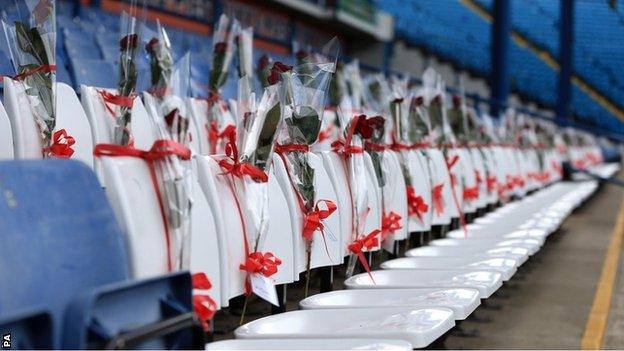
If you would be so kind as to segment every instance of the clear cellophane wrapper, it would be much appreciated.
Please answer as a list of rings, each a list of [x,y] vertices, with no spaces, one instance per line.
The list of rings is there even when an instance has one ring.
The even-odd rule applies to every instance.
[[[159,140],[172,140],[188,148],[190,140],[188,126],[190,119],[188,108],[185,102],[190,95],[190,62],[188,53],[170,67],[166,67],[167,57],[160,64],[164,70],[160,72],[162,78],[153,80],[153,88],[150,93],[146,93],[144,99],[145,107],[152,119],[152,126]],[[173,154],[155,162],[160,191],[162,195],[171,239],[172,265],[174,269],[190,269],[190,264],[191,234],[190,236],[191,220],[190,216],[193,199],[192,191],[194,179],[190,161],[181,159]],[[160,25],[155,37],[162,43],[170,48],[165,31]],[[166,53],[161,52],[158,57],[162,58]]]
[[[280,84],[271,85],[265,88],[259,101],[256,101],[255,93],[251,90],[251,76],[244,76],[239,81],[239,88],[237,126],[237,142],[240,152],[240,162],[250,164],[258,168],[268,175],[272,165],[272,156],[276,134],[281,124],[280,95],[279,97]],[[248,234],[248,243],[252,251],[262,251],[269,226],[269,200],[268,196],[269,188],[269,182],[257,182],[249,177],[243,177],[237,184],[237,191],[244,204],[246,225]]]
[[[321,127],[326,97],[330,81],[335,70],[335,54],[328,57],[325,62],[311,62],[296,66],[291,71],[282,74],[283,81],[281,94],[282,114],[284,123],[278,136],[279,143],[283,145],[289,144],[310,146],[317,141]],[[315,205],[314,172],[308,161],[308,152],[294,151],[286,153],[289,171],[304,207],[304,211],[311,211]],[[334,39],[328,46],[334,45]]]

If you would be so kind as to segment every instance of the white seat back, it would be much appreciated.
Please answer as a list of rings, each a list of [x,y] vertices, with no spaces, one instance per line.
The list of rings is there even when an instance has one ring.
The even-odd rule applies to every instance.
[[[408,170],[410,173],[413,187],[417,196],[421,196],[429,208],[429,213],[422,213],[422,221],[415,217],[409,218],[408,225],[409,232],[430,231],[432,218],[432,188],[428,161],[423,153],[419,150],[412,151],[405,152],[399,157],[406,157],[407,159]]]
[[[156,276],[167,272],[167,248],[163,223],[158,204],[158,199],[152,183],[148,166],[144,160],[130,157],[100,157],[106,184],[106,192],[122,229],[126,236],[127,247],[130,258],[132,277],[141,278]]]
[[[20,159],[38,159],[42,158],[42,147],[38,127],[30,109],[30,105],[29,100],[24,91],[23,85],[19,82],[15,81],[8,77],[4,77],[4,103],[12,128],[15,158]]]
[[[387,250],[392,251],[394,246],[394,241],[399,240],[403,240],[407,238],[409,233],[408,222],[408,213],[406,189],[404,177],[403,177],[400,164],[396,152],[392,151],[385,151],[383,157],[382,168],[384,169],[386,180],[383,193],[384,197],[384,207],[387,214],[391,212],[397,213],[400,217],[401,228],[393,233],[383,244]]]
[[[81,102],[90,125],[93,145],[104,143],[105,144],[113,142],[114,132],[116,122],[114,118],[108,110],[104,101],[98,91],[105,90],[110,93],[115,94],[117,90],[111,89],[104,89],[82,85],[81,88]],[[150,149],[157,135],[153,132],[151,120],[141,99],[138,96],[134,101],[132,112],[131,131],[135,143],[134,146],[140,149]],[[102,168],[98,159],[95,159],[94,164],[96,173],[104,186]],[[116,107],[111,104],[111,108]]]
[[[0,100],[0,140],[2,140],[2,143],[0,143],[0,160],[10,160],[14,158],[13,130],[12,126],[3,104]]]
[[[75,139],[75,143],[72,148],[75,152],[71,158],[79,160],[93,168],[94,164],[92,136],[92,133],[89,121],[75,92],[70,86],[64,83],[57,83],[57,111],[56,130],[65,129],[69,135]]]

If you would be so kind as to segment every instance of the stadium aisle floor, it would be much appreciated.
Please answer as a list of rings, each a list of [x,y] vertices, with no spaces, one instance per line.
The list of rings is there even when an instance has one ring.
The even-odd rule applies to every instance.
[[[613,293],[613,298],[611,304],[611,312],[609,318],[605,335],[604,346],[605,349],[620,349],[624,348],[624,252],[621,248],[620,253],[619,270],[618,275]]]
[[[529,261],[529,266],[522,269],[520,279],[512,279],[513,286],[504,289],[505,296],[496,297],[493,302],[501,306],[501,310],[486,310],[479,308],[476,313],[491,319],[490,323],[478,323],[472,320],[465,321],[465,329],[478,329],[480,336],[472,338],[450,336],[445,343],[451,349],[579,349],[603,264],[604,256],[613,232],[624,190],[612,185],[606,185],[566,220],[559,231],[552,235],[539,253]],[[624,325],[624,276],[619,282],[619,299],[612,307],[618,306],[619,312],[612,312],[612,326]],[[612,336],[607,331],[607,338],[622,348],[624,337],[623,327]]]

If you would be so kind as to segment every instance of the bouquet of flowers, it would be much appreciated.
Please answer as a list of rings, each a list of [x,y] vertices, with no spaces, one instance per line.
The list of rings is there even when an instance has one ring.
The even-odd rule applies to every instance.
[[[377,123],[383,123],[383,119],[370,119],[362,113],[361,107],[362,97],[362,85],[359,73],[359,66],[357,60],[343,66],[343,74],[337,77],[341,81],[337,84],[344,87],[344,93],[338,107],[337,114],[340,127],[340,138],[332,143],[333,148],[342,158],[348,173],[348,185],[353,210],[351,238],[348,248],[350,255],[347,271],[347,276],[352,275],[358,259],[367,272],[371,271],[362,251],[372,249],[378,246],[380,230],[377,230],[369,234],[364,233],[369,211],[365,160],[363,155],[365,139],[371,138],[374,130],[379,130]]]
[[[206,127],[209,131],[209,136],[210,154],[216,154],[223,151],[226,143],[227,136],[234,127],[234,117],[231,112],[226,103],[220,96],[221,89],[227,81],[232,60],[234,56],[234,38],[237,34],[239,27],[238,21],[229,19],[226,15],[221,15],[218,22],[215,27],[213,38],[213,54],[212,65],[209,78],[209,89],[207,101],[208,106]],[[249,38],[241,39],[241,42],[249,40]]]
[[[459,154],[457,148],[457,139],[449,122],[445,87],[440,75],[431,68],[428,68],[423,75],[423,83],[424,95],[428,104],[428,113],[431,123],[431,137],[434,144],[441,149],[445,160],[448,173],[450,177],[450,192],[456,209],[460,224],[465,229],[466,227],[463,212],[463,206],[460,200],[463,194],[463,175],[462,170],[458,170],[461,166],[459,163]],[[440,202],[435,200],[438,196],[434,194],[434,210]],[[439,190],[434,189],[434,192]]]
[[[67,135],[65,130],[54,131],[56,124],[56,34],[55,0],[30,0],[25,2],[29,15],[28,21],[15,21],[12,25],[3,21],[3,26],[9,46],[11,57],[16,73],[13,79],[21,83],[26,94],[30,108],[39,129],[43,156],[48,157],[69,158],[73,153],[71,146],[74,142],[73,138]]]
[[[124,12],[121,18],[121,26],[120,30],[121,36],[119,43],[120,54],[119,63],[118,97],[120,97],[117,104],[119,108],[115,115],[115,119],[116,123],[113,136],[113,143],[120,145],[127,145],[131,143],[131,133],[130,129],[132,114],[132,102],[136,96],[136,88],[138,73],[135,60],[140,40],[140,27],[136,18]]]
[[[270,83],[281,80],[282,88],[280,96],[284,123],[278,138],[280,145],[280,155],[283,159],[288,171],[291,176],[292,185],[297,194],[301,211],[306,219],[304,224],[303,235],[306,241],[307,267],[306,296],[308,285],[312,243],[314,231],[322,229],[322,224],[314,219],[319,217],[319,212],[314,183],[314,170],[311,166],[308,159],[309,146],[316,142],[319,135],[326,94],[335,68],[336,49],[335,48],[336,38],[326,45],[324,51],[325,55],[317,61],[310,58],[310,62],[293,67],[277,62],[272,66],[271,73],[268,79]]]
[[[175,142],[171,144],[188,149],[190,138],[188,130],[188,114],[185,101],[190,95],[190,62],[188,53],[174,65],[171,44],[164,28],[157,21],[157,31],[153,33],[146,33],[147,42],[145,48],[150,58],[151,76],[152,85],[143,96],[144,103],[153,123],[153,130],[157,133],[159,141],[165,140]],[[156,163],[156,167],[166,216],[166,221],[172,245],[172,269],[190,269],[190,213],[192,201],[192,172],[190,162],[184,161],[174,154],[163,158]]]
[[[282,84],[275,80],[271,80],[272,84],[263,89],[263,95],[258,102],[251,87],[251,77],[246,75],[239,79],[238,131],[232,129],[227,136],[226,157],[219,160],[219,164],[228,180],[229,187],[235,195],[243,222],[243,231],[247,260],[240,265],[240,269],[246,272],[245,293],[247,297],[253,292],[272,303],[278,303],[269,296],[275,296],[273,284],[268,278],[276,273],[281,261],[271,253],[262,251],[269,226],[268,177],[272,163],[272,155],[276,135],[281,123],[280,89]],[[273,290],[273,294],[254,290],[259,284]]]

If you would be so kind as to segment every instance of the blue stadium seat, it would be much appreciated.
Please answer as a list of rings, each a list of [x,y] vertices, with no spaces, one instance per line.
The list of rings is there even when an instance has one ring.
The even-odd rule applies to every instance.
[[[0,284],[0,331],[15,327],[25,339],[18,346],[54,348],[107,348],[113,346],[125,348],[189,348],[198,346],[192,312],[190,276],[187,271],[141,281],[130,281],[127,256],[122,234],[104,192],[95,175],[87,166],[77,161],[47,160],[43,161],[10,161],[0,163],[1,188],[5,200],[0,203],[0,240],[4,249],[0,259],[0,276],[5,283]],[[169,322],[182,328],[177,331],[170,328],[156,333]],[[130,337],[133,333],[141,334],[145,339]]]
[[[118,78],[118,72],[117,67],[113,64],[104,60],[98,59],[71,59],[71,67],[75,83],[77,88],[81,85],[85,85],[106,88],[112,88],[116,87]]]

